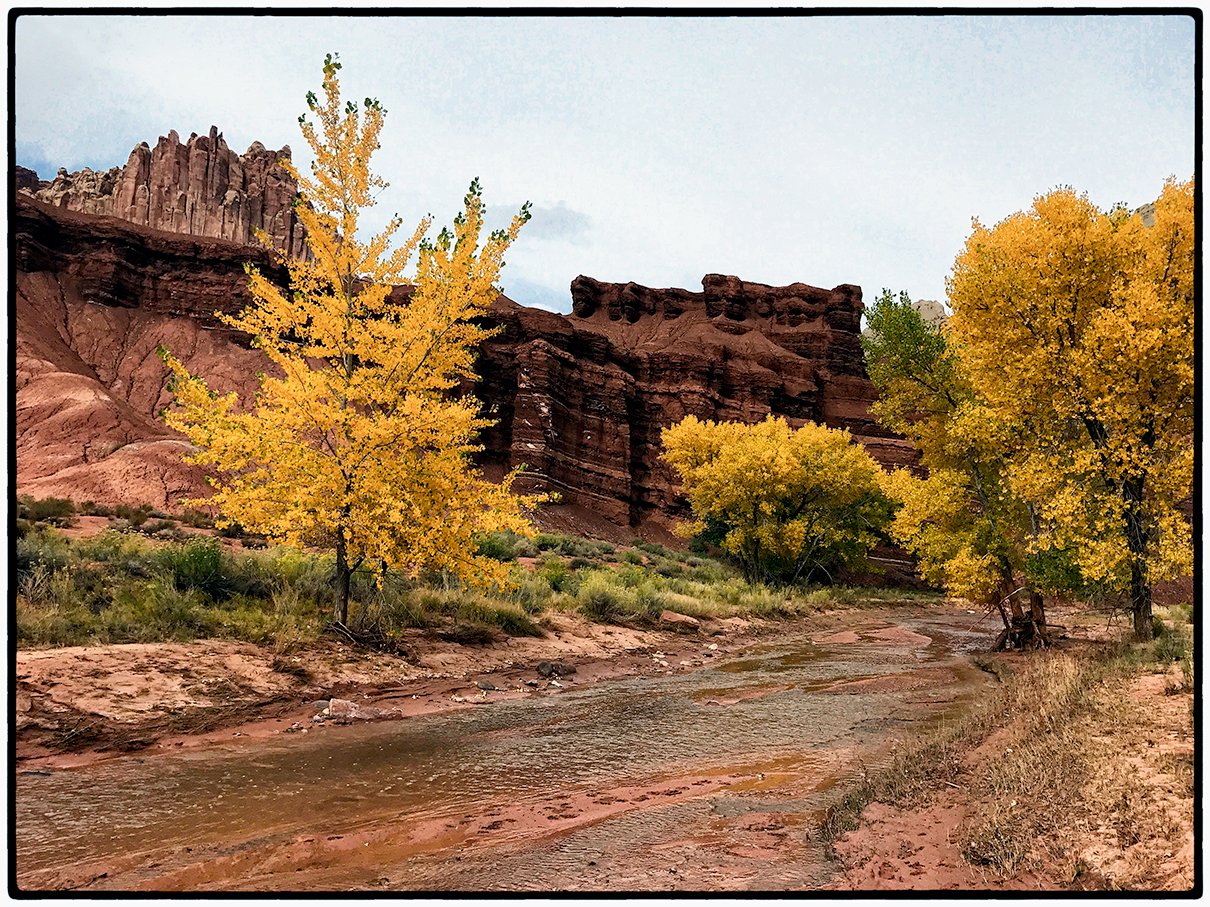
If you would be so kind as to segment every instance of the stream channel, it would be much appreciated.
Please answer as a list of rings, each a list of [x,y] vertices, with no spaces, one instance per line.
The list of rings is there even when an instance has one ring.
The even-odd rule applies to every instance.
[[[969,629],[976,618],[964,610],[862,612],[824,632],[768,642],[695,671],[612,681],[437,715],[325,728],[325,732],[110,762],[15,778],[17,881],[21,889],[345,891],[349,890],[538,891],[778,890],[819,888],[836,873],[819,840],[818,824],[847,782],[888,762],[899,739],[956,713],[989,682],[968,657],[988,645],[988,631]]]

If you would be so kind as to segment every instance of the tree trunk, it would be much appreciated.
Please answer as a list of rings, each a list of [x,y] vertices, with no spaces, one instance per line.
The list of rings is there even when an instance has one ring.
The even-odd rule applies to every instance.
[[[1029,619],[1032,626],[1033,636],[1036,645],[1044,646],[1049,645],[1049,639],[1047,634],[1045,613],[1042,594],[1038,590],[1031,587],[1029,591],[1030,605],[1030,612]]]
[[[1153,640],[1151,588],[1147,578],[1147,550],[1149,533],[1139,512],[1142,505],[1144,479],[1140,477],[1123,482],[1122,489],[1127,505],[1125,516],[1126,528],[1126,538],[1131,559],[1130,597],[1134,620],[1135,639],[1141,641]]]
[[[1042,594],[1038,590],[1030,588],[1030,598],[1031,614],[1033,621],[1041,627],[1046,626],[1046,621]]]
[[[1154,631],[1152,619],[1152,601],[1150,584],[1146,582],[1145,572],[1136,559],[1132,559],[1130,593],[1134,622],[1135,639],[1141,641],[1148,641],[1154,638]]]
[[[348,606],[350,591],[351,572],[348,561],[344,528],[340,527],[337,532],[336,559],[337,582],[334,618],[336,623],[343,625],[347,624]]]

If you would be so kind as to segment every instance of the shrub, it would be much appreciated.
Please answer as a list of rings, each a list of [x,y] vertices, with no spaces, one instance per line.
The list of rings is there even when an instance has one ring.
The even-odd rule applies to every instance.
[[[503,562],[511,561],[516,559],[516,544],[518,536],[509,530],[484,534],[476,540],[477,553],[481,556],[491,558]]]
[[[626,591],[615,586],[604,573],[596,572],[590,574],[581,582],[577,595],[583,614],[593,620],[603,622],[615,621],[622,616],[628,596]]]
[[[133,528],[137,528],[143,525],[151,515],[153,509],[151,505],[144,503],[135,508],[128,505],[119,505],[114,508],[113,515],[124,520]]]
[[[491,602],[485,599],[465,599],[461,602],[457,613],[459,617],[490,626],[497,626],[511,636],[522,636],[543,637],[546,633],[520,608],[511,604]]]
[[[1161,623],[1162,632],[1157,631],[1154,643],[1154,652],[1156,660],[1161,664],[1166,665],[1185,659],[1192,653],[1192,635],[1182,628],[1170,628]]]
[[[188,507],[180,517],[180,522],[190,527],[202,529],[214,529],[214,520],[212,516],[200,510]]]
[[[553,559],[543,564],[538,572],[546,581],[553,591],[567,591],[567,584],[569,577],[569,570],[567,565],[562,559]]]
[[[516,590],[512,595],[512,599],[529,614],[537,614],[550,599],[554,591],[550,583],[541,572],[528,572],[521,580]]]
[[[205,594],[215,601],[223,600],[233,591],[230,576],[232,564],[221,543],[213,539],[197,539],[182,545],[167,545],[155,552],[154,561],[167,572],[172,579],[176,589],[182,592],[197,590]]]
[[[71,499],[56,498],[52,497],[38,500],[28,495],[23,495],[19,500],[18,515],[31,523],[45,523],[49,525],[63,527],[71,525],[76,509]]]
[[[65,566],[70,560],[68,541],[56,532],[33,529],[28,533],[17,540],[14,550],[18,580],[22,574],[39,563],[53,570]]]
[[[543,533],[538,533],[534,540],[536,547],[541,551],[546,551],[554,549],[558,547],[560,541],[559,537],[553,534]]]

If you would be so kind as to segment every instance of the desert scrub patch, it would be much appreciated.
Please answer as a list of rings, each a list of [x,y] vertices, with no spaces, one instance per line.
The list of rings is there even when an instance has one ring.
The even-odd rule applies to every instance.
[[[71,526],[77,511],[73,502],[69,499],[52,497],[43,499],[36,499],[29,495],[21,495],[18,500],[16,516],[32,524],[44,524],[60,527]]]
[[[613,622],[622,617],[630,598],[629,592],[626,588],[618,586],[610,576],[602,572],[591,572],[581,581],[577,594],[583,614],[592,620],[602,622]]]
[[[1062,834],[1071,807],[1088,775],[1092,751],[1091,721],[1113,722],[1112,710],[1125,666],[1117,649],[1104,656],[1078,658],[1065,654],[1044,653],[1034,657],[1018,671],[1004,676],[972,709],[917,740],[910,741],[887,769],[866,779],[834,808],[848,815],[837,815],[825,831],[854,827],[855,817],[872,800],[908,806],[943,782],[990,798],[991,807],[972,817],[960,832],[959,842],[967,861],[1007,873],[1026,858],[1033,843]],[[999,754],[987,758],[974,773],[963,766],[962,755],[984,742],[998,728],[1012,728]]]
[[[478,537],[475,542],[477,555],[504,562],[516,560],[516,544],[520,536],[510,531],[498,531],[484,534]]]

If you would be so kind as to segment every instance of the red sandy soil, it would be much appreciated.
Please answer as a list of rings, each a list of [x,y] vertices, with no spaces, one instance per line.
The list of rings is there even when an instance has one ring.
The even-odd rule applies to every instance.
[[[1071,802],[1060,856],[1042,840],[1027,860],[1007,876],[968,864],[961,856],[960,836],[964,828],[998,806],[988,798],[977,798],[961,785],[940,781],[920,806],[904,809],[873,801],[863,812],[861,827],[844,835],[834,844],[842,872],[828,887],[844,891],[909,890],[1032,891],[1089,890],[1189,891],[1194,883],[1193,789],[1187,773],[1184,780],[1173,771],[1173,760],[1184,760],[1190,774],[1195,756],[1190,693],[1167,695],[1164,690],[1176,677],[1176,668],[1167,675],[1148,674],[1135,677],[1126,688],[1129,721],[1099,729],[1100,754],[1078,800]],[[1003,750],[1012,728],[1001,728],[963,760],[972,776]],[[1131,810],[1125,833],[1114,807],[1128,802]]]

